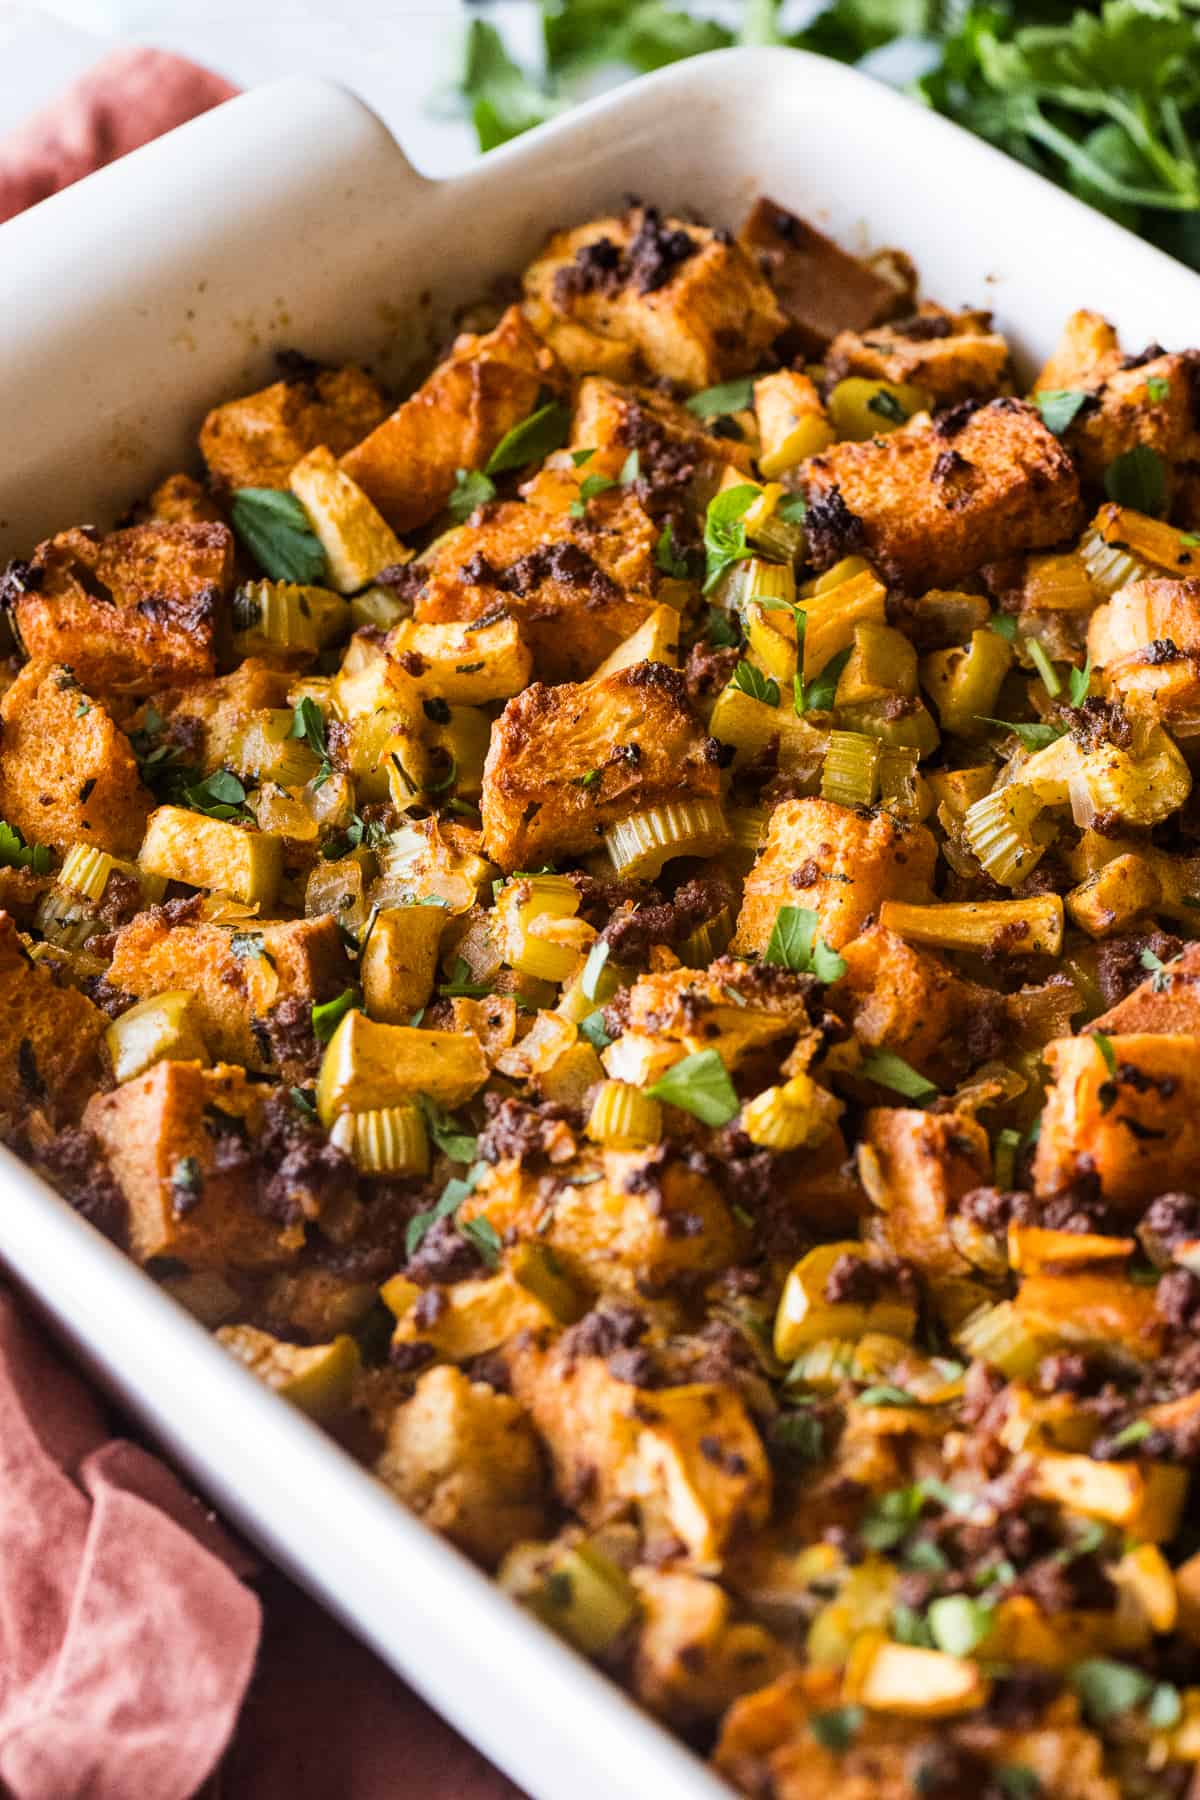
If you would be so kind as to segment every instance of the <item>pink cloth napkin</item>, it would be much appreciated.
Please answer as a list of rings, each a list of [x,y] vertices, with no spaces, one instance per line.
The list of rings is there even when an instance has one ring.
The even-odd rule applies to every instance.
[[[160,1462],[132,1443],[112,1439],[89,1389],[56,1358],[0,1288],[0,1782],[7,1800],[332,1800],[396,1800],[521,1800],[521,1796],[385,1667],[275,1570],[257,1571],[260,1600],[246,1583],[255,1566]],[[139,48],[109,55],[0,146],[0,222],[238,92],[225,79],[168,54]]]

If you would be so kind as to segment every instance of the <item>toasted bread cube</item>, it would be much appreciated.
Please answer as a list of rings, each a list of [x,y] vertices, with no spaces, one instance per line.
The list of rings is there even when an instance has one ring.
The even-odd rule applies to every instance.
[[[38,1105],[67,1117],[77,1117],[83,1095],[99,1076],[98,1045],[108,1019],[79,989],[57,985],[48,966],[31,961],[10,915],[0,910],[0,1113],[15,1121],[24,1118]]]
[[[542,384],[557,380],[556,358],[534,334],[518,307],[510,307],[490,334],[483,336],[464,334],[457,339],[450,354],[411,397],[341,458],[344,470],[366,493],[393,529],[402,533],[428,521],[443,507],[453,489],[458,469],[481,469],[506,433],[535,410]]]
[[[906,1258],[933,1280],[966,1275],[969,1266],[950,1240],[946,1221],[963,1194],[988,1182],[992,1173],[988,1135],[972,1116],[962,1113],[932,1114],[902,1106],[868,1110],[859,1152],[859,1174],[874,1205],[880,1209],[879,1235],[895,1254]]]
[[[26,653],[33,659],[67,664],[89,692],[147,693],[157,684],[185,683],[215,674],[218,636],[224,627],[223,611],[233,575],[233,537],[224,524],[147,523],[99,536],[89,530],[72,529],[39,546],[33,563],[34,579],[18,596],[13,613]]]
[[[593,454],[579,467],[580,478],[599,473],[616,480],[631,450],[637,449],[646,471],[682,488],[702,506],[717,490],[730,467],[749,475],[754,469],[750,449],[742,440],[711,434],[699,418],[655,389],[623,386],[602,377],[587,377],[579,384],[571,428],[571,449],[575,454],[589,449]]]
[[[917,386],[940,408],[968,398],[989,398],[1008,387],[1009,348],[1002,335],[990,329],[990,314],[967,311],[957,315],[927,302],[913,318],[860,333],[850,330],[840,332],[830,345],[824,359],[827,378],[835,382],[851,375]]]
[[[634,1410],[638,1389],[615,1377],[600,1356],[570,1357],[560,1341],[547,1350],[536,1339],[517,1335],[502,1351],[515,1396],[528,1412],[549,1455],[557,1495],[588,1524],[600,1525],[628,1505],[628,1472],[637,1438]]]
[[[336,456],[349,450],[377,426],[387,410],[383,395],[375,381],[354,364],[339,368],[314,370],[313,374],[278,381],[265,388],[211,410],[200,432],[200,447],[213,482],[228,491],[248,487],[287,489],[291,468],[309,452],[324,445]]]
[[[1177,579],[1157,573],[1127,583],[1093,613],[1088,628],[1088,654],[1117,694],[1149,695],[1166,723],[1179,716],[1191,718],[1200,704],[1200,578]]]
[[[679,1540],[693,1563],[707,1568],[717,1564],[734,1533],[764,1523],[770,1511],[772,1484],[765,1449],[737,1390],[711,1381],[673,1386],[642,1396],[637,1409],[638,1433],[628,1486],[641,1507],[643,1530],[652,1541]]]
[[[1106,1202],[1120,1212],[1136,1213],[1158,1194],[1187,1186],[1200,1153],[1200,1036],[1138,1033],[1105,1038],[1116,1067],[1111,1069],[1098,1041],[1088,1035],[1050,1042],[1041,1053],[1054,1078],[1043,1114],[1034,1167],[1036,1192],[1051,1196],[1070,1187],[1083,1170],[1098,1177]]]
[[[1200,359],[1198,351],[1150,354],[1143,358],[1124,358],[1113,328],[1097,314],[1081,310],[1068,319],[1060,345],[1038,378],[1037,391],[1058,388],[1083,389],[1093,402],[1079,410],[1064,436],[1077,457],[1085,482],[1100,485],[1109,466],[1119,456],[1141,444],[1153,449],[1164,460],[1168,500],[1178,481],[1172,464],[1194,462],[1200,453],[1200,438],[1191,401],[1193,376]]]
[[[345,1015],[326,1048],[317,1089],[317,1105],[321,1120],[327,1128],[342,1111],[360,1112],[397,1103],[423,1093],[450,1109],[464,1103],[486,1082],[489,1071],[479,1040],[472,1032],[451,1032],[398,1026],[370,1020],[356,1008]]]
[[[554,236],[524,274],[526,306],[535,326],[575,373],[587,374],[612,365],[595,355],[592,338],[629,347],[636,363],[655,375],[698,389],[753,368],[786,323],[769,286],[745,251],[725,234],[660,216],[656,208],[638,206],[622,217],[601,218]]]
[[[101,703],[90,698],[67,667],[35,662],[26,665],[0,702],[0,818],[21,831],[27,842],[46,844],[63,851],[79,841],[121,855],[136,851],[154,802],[144,786],[130,745]]]
[[[423,623],[416,619],[402,620],[389,634],[387,650],[419,684],[421,693],[441,698],[456,705],[481,705],[510,698],[528,685],[533,664],[516,619],[508,616],[477,624],[469,622]]]
[[[216,1339],[267,1386],[320,1422],[329,1422],[349,1409],[353,1380],[361,1362],[358,1344],[345,1333],[328,1342],[305,1345],[284,1341],[263,1330],[242,1323],[220,1327],[215,1333]]]
[[[1072,921],[1094,939],[1102,939],[1127,930],[1141,914],[1153,914],[1162,898],[1162,887],[1154,868],[1134,852],[1118,855],[1066,895],[1065,904]]]
[[[523,1256],[519,1250],[510,1260],[509,1266],[486,1278],[461,1280],[436,1291],[435,1318],[417,1307],[423,1293],[429,1293],[401,1275],[384,1284],[380,1295],[397,1317],[392,1342],[396,1345],[426,1344],[445,1360],[462,1361],[495,1350],[520,1332],[554,1330],[584,1309],[582,1302],[568,1303],[564,1317],[547,1300],[519,1278]],[[555,1285],[569,1291],[569,1285],[555,1277]]]
[[[334,916],[259,925],[252,920],[243,931],[200,922],[170,923],[157,909],[139,915],[117,933],[109,976],[113,985],[140,998],[181,990],[191,992],[197,1022],[206,1044],[217,1056],[258,1073],[277,1073],[284,1082],[304,1081],[309,1073],[314,1041],[304,1028],[311,1006],[336,997],[351,981],[351,970]]]
[[[128,1207],[128,1248],[139,1263],[167,1256],[194,1269],[268,1268],[288,1262],[302,1244],[303,1234],[297,1227],[283,1228],[262,1214],[255,1205],[257,1172],[252,1161],[234,1164],[220,1157],[221,1134],[212,1131],[213,1108],[253,1137],[261,1114],[261,1090],[251,1085],[242,1069],[222,1065],[210,1070],[193,1063],[163,1061],[111,1093],[94,1093],[83,1114],[84,1128],[96,1136]]]
[[[224,523],[220,509],[199,482],[190,476],[181,473],[166,478],[150,495],[147,506],[150,519],[164,523],[181,524]]]
[[[1100,314],[1080,308],[1068,317],[1055,350],[1038,375],[1033,390],[1038,392],[1082,388],[1094,377],[1120,365],[1121,357],[1116,331]]]
[[[1020,1329],[1034,1340],[1076,1348],[1121,1352],[1144,1363],[1153,1360],[1161,1351],[1166,1324],[1156,1308],[1153,1287],[1140,1287],[1102,1265],[1099,1270],[1024,1276],[1013,1304]]]
[[[162,806],[150,815],[138,860],[145,872],[201,888],[225,892],[242,901],[270,906],[282,875],[282,839],[272,834],[247,829],[231,821],[214,819],[177,806]]]
[[[145,710],[162,720],[161,742],[177,747],[184,763],[206,775],[227,764],[231,749],[243,728],[248,713],[283,708],[291,678],[287,671],[250,656],[228,674],[197,682],[189,686],[153,692]],[[143,712],[131,724],[144,722]]]
[[[717,1583],[686,1571],[637,1569],[633,1578],[643,1608],[633,1670],[633,1688],[642,1704],[679,1727],[719,1717],[738,1696],[764,1684],[783,1669],[787,1652],[761,1624],[735,1621],[729,1597]]]
[[[1135,1461],[1103,1462],[1088,1456],[1042,1452],[1035,1457],[1031,1492],[1039,1498],[1056,1502],[1072,1512],[1121,1526],[1128,1536],[1152,1543],[1170,1541],[1178,1527],[1188,1485],[1188,1470],[1162,1463],[1141,1464]]]
[[[360,958],[359,975],[369,1016],[393,1024],[408,1024],[414,1014],[429,1001],[434,983],[440,938],[450,915],[446,907],[438,904],[414,905],[382,909],[377,915]]]
[[[412,1398],[394,1412],[376,1473],[419,1516],[486,1567],[494,1567],[513,1542],[542,1535],[547,1523],[540,1452],[534,1433],[518,1401],[449,1367],[437,1367],[421,1375]]]
[[[1200,1039],[1200,943],[1185,944],[1179,957],[1164,968],[1151,974],[1123,999],[1091,1022],[1088,1032],[1098,1031],[1110,1036],[1145,1034],[1181,1034]]]
[[[906,301],[906,292],[874,267],[845,251],[810,224],[763,196],[757,200],[739,232],[739,242],[767,277],[786,316],[799,350],[818,358],[839,331],[861,332],[893,315]]]
[[[606,1150],[598,1163],[589,1162],[584,1172],[598,1178],[573,1185],[566,1181],[557,1189],[549,1222],[543,1219],[546,1203],[542,1180],[510,1160],[490,1167],[459,1211],[461,1221],[486,1217],[501,1238],[510,1230],[525,1233],[539,1231],[568,1277],[582,1287],[634,1296],[694,1281],[698,1275],[714,1275],[737,1256],[739,1229],[711,1179],[655,1147],[648,1150]]]
[[[820,934],[833,949],[839,949],[860,933],[885,899],[925,900],[931,897],[930,883],[937,857],[936,841],[922,825],[907,825],[882,812],[868,816],[834,802],[805,797],[778,805],[770,815],[766,840],[746,881],[733,947],[739,954],[761,954],[767,947],[780,907],[808,907],[818,912]]]
[[[856,1038],[867,1047],[886,1047],[923,1072],[944,1067],[948,1058],[953,1063],[956,1043],[962,1041],[971,1018],[979,1016],[995,996],[954,973],[936,955],[907,943],[895,933],[876,923],[840,948],[847,969],[832,990],[831,1002],[852,1024]]]
[[[383,568],[407,561],[409,554],[361,488],[341,469],[329,448],[321,444],[295,465],[288,478],[288,486],[304,507],[313,530],[323,548],[332,585],[342,594],[354,594],[372,582]]]
[[[956,412],[934,425],[897,430],[878,440],[842,443],[805,464],[804,477],[808,501],[806,537],[813,561],[822,569],[853,553],[865,554],[889,582],[914,593],[950,587],[985,563],[1019,551],[1042,547],[1068,538],[1079,523],[1079,483],[1070,455],[1044,425],[1035,407],[1006,397],[979,408],[964,420]]]
[[[668,802],[705,797],[715,800],[720,788],[718,763],[710,759],[712,743],[689,708],[682,673],[645,662],[590,684],[547,687],[537,682],[509,702],[494,728],[484,774],[481,806],[486,852],[505,871],[534,868],[568,854],[598,848],[606,827],[638,811]]]
[[[657,534],[634,501],[626,501],[628,531],[581,525],[522,503],[492,505],[485,518],[454,533],[436,553],[428,581],[416,600],[415,617],[421,628],[436,624],[515,621],[539,678],[551,681],[576,680],[591,674],[599,662],[652,613],[653,553]],[[490,684],[485,650],[470,632],[454,668],[454,679]]]

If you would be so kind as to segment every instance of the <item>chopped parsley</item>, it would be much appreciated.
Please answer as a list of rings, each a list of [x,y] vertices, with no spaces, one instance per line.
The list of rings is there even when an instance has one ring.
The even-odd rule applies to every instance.
[[[655,547],[655,564],[660,572],[676,579],[686,579],[689,575],[689,566],[686,557],[675,548],[673,525],[669,519],[664,526]]]
[[[763,960],[767,963],[798,972],[811,974],[824,983],[835,981],[846,971],[845,961],[825,943],[818,931],[819,916],[814,909],[786,905],[779,908]]]
[[[753,397],[753,377],[746,377],[729,381],[711,386],[692,396],[686,403],[687,409],[702,420],[746,410],[751,406]]]
[[[722,490],[710,501],[706,512],[704,538],[706,557],[706,573],[703,591],[707,594],[717,585],[730,568],[754,555],[747,541],[745,514],[759,497],[761,491],[756,484],[744,483]]]
[[[1061,436],[1073,422],[1089,396],[1084,389],[1061,389],[1057,390],[1044,390],[1034,394],[1033,398],[1046,428],[1057,436]]]
[[[348,1013],[361,1005],[361,993],[356,987],[348,987],[336,998],[326,1002],[313,1005],[311,1009],[311,1023],[314,1036],[319,1043],[328,1044],[342,1020]]]
[[[775,679],[765,674],[748,661],[742,660],[737,665],[731,679],[731,685],[754,700],[776,708],[780,699],[780,689]]]
[[[52,863],[52,852],[48,846],[28,844],[19,829],[0,820],[0,867],[29,868],[33,874],[42,875],[49,873]]]
[[[464,523],[478,507],[494,498],[496,491],[495,485],[485,473],[460,467],[456,472],[455,483],[447,502],[446,509],[457,523]]]
[[[890,1050],[882,1048],[869,1052],[863,1059],[858,1070],[863,1076],[912,1100],[924,1103],[940,1092],[936,1085],[921,1074],[902,1058]]]
[[[648,1095],[689,1113],[710,1127],[719,1127],[728,1123],[739,1111],[739,1103],[727,1070],[717,1051],[710,1048],[690,1054],[674,1065],[646,1091]]]
[[[484,474],[489,477],[541,461],[565,443],[570,430],[570,412],[566,406],[556,400],[543,405],[508,431],[493,450],[485,465]]]
[[[1160,454],[1149,445],[1139,444],[1117,456],[1105,471],[1104,486],[1109,498],[1119,504],[1156,517],[1164,511],[1166,500],[1166,467]]]
[[[314,790],[322,786],[333,773],[327,746],[325,720],[323,712],[313,699],[306,694],[295,705],[289,737],[304,742],[311,752],[318,758],[320,766],[312,784]]]
[[[307,513],[298,499],[288,491],[271,488],[242,488],[234,492],[231,504],[231,519],[236,534],[270,579],[304,586],[322,583],[327,573],[325,552],[311,527]]]

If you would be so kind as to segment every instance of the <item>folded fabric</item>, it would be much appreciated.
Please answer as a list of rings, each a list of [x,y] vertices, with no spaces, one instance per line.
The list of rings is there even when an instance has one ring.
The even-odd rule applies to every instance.
[[[253,1565],[162,1464],[132,1443],[112,1439],[89,1390],[49,1352],[8,1295],[0,1290],[0,1780],[17,1800],[189,1800],[225,1752],[254,1665],[261,1629],[260,1603],[242,1579]]]
[[[236,94],[240,90],[220,76],[169,53],[145,48],[116,51],[96,64],[51,103],[0,142],[0,222]]]

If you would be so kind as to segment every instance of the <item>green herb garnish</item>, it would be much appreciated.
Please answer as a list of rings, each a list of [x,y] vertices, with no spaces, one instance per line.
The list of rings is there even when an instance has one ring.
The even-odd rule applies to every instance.
[[[646,1091],[648,1095],[686,1111],[708,1126],[719,1127],[728,1123],[739,1111],[739,1103],[725,1066],[716,1050],[706,1049],[689,1055],[666,1071],[662,1077]]]
[[[235,532],[270,579],[302,585],[318,584],[327,576],[325,553],[309,522],[308,516],[300,502],[288,491],[271,488],[242,488],[233,493],[230,512]]]
[[[488,458],[484,472],[488,477],[539,462],[565,443],[570,430],[570,411],[562,402],[552,401],[538,409],[507,432]]]
[[[846,962],[824,942],[818,931],[819,915],[814,909],[792,906],[784,906],[779,908],[763,959],[766,963],[781,966],[797,972],[812,974],[825,984],[835,981],[845,972]]]

